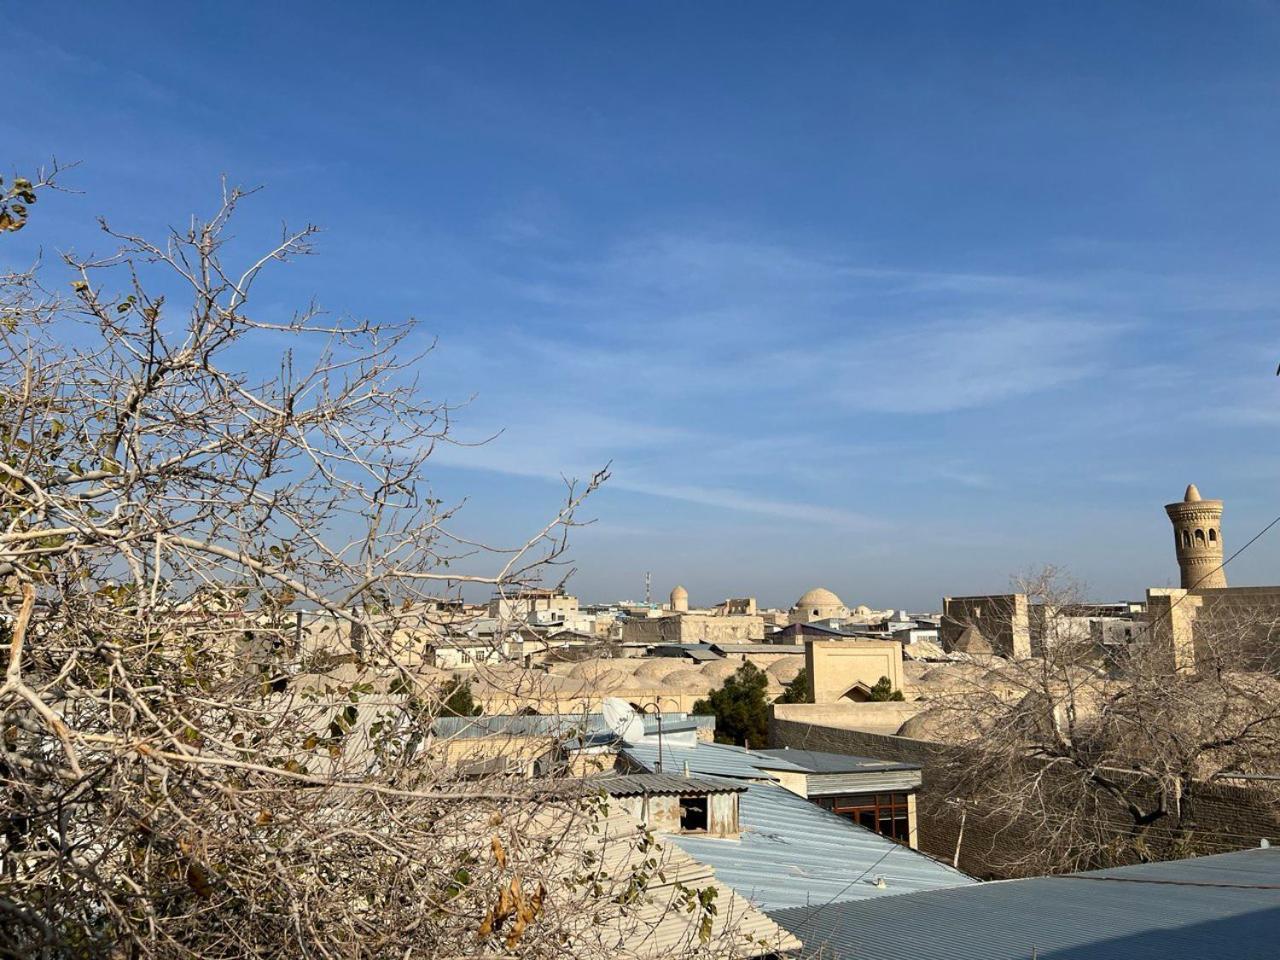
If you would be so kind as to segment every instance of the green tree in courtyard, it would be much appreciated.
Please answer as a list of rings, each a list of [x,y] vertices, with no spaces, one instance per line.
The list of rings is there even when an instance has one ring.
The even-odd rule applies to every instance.
[[[697,701],[693,707],[694,714],[713,714],[716,718],[716,738],[718,742],[761,747],[767,743],[768,731],[768,706],[765,696],[767,685],[766,675],[751,663],[744,663],[724,684],[708,698]]]
[[[447,682],[442,691],[442,698],[440,710],[440,716],[472,717],[481,715],[481,709],[474,702],[469,681],[453,679]]]
[[[878,682],[872,687],[868,699],[873,702],[901,701],[905,699],[902,692],[893,688],[890,678],[883,675]]]
[[[812,703],[808,688],[808,675],[807,668],[802,668],[795,677],[786,687],[782,695],[777,698],[776,703],[790,704],[797,703]]]

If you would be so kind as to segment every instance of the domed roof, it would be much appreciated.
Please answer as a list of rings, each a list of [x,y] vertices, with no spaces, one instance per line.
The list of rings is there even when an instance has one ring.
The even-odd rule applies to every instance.
[[[799,673],[804,666],[802,657],[792,655],[783,657],[767,667],[765,672],[782,683],[790,683]]]
[[[795,608],[813,607],[843,606],[839,597],[829,590],[820,587],[809,590],[796,601]]]
[[[670,596],[673,598],[678,597],[688,597],[688,591],[681,585],[677,585],[671,592]]]
[[[1184,497],[1184,502],[1196,502],[1201,501],[1202,497],[1195,484],[1191,482],[1186,489]]]

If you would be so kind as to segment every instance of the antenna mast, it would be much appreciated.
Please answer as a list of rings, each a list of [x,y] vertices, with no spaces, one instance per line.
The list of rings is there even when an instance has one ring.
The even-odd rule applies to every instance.
[[[647,606],[652,605],[651,592],[651,573],[646,570],[645,577],[645,602]]]

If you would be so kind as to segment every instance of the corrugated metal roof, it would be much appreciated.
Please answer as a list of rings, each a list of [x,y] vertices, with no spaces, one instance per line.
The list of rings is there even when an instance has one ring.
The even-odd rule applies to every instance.
[[[740,840],[734,841],[675,834],[669,838],[691,856],[712,866],[719,878],[765,911],[848,900],[894,898],[905,894],[976,883],[961,872],[833,814],[777,785],[752,783],[739,800]],[[884,890],[876,886],[877,877],[885,878]]]
[[[686,761],[692,773],[753,781],[739,800],[740,841],[731,841],[685,836],[671,838],[690,854],[716,868],[719,877],[765,910],[852,899],[897,895],[976,882],[959,871],[831,813],[771,782],[767,769],[803,772],[803,768],[785,759],[731,745],[701,743],[693,748],[664,747],[664,771],[678,771]],[[658,751],[655,743],[626,746],[623,755],[646,769],[653,770]],[[885,890],[875,887],[876,876],[885,878]]]
[[[700,663],[713,662],[724,659],[721,655],[712,651],[697,650],[686,652],[688,658]]]
[[[896,770],[921,770],[920,764],[903,763],[881,760],[874,758],[788,748],[784,749],[766,749],[752,751],[768,761],[784,760],[810,773],[818,774],[866,772]],[[767,762],[761,765],[768,766]]]
[[[550,812],[529,829],[532,834],[557,838],[556,856],[548,865],[548,887],[563,896],[582,883],[583,863],[594,864],[588,872],[605,893],[595,897],[592,907],[563,918],[569,930],[568,953],[632,960],[687,956],[701,948],[701,915],[688,909],[688,891],[714,887],[716,912],[712,915],[709,948],[717,956],[748,957],[769,956],[801,947],[797,939],[717,878],[711,869],[664,839],[655,846],[647,842],[641,825],[616,803],[595,818],[594,828],[566,831],[562,820]],[[631,882],[638,872],[649,877],[637,892]]]
[[[593,733],[609,731],[602,714],[522,715],[490,715],[474,717],[441,716],[432,723],[433,735],[443,738],[474,738],[498,735],[525,736],[559,736],[577,733]],[[663,731],[678,729],[674,724],[692,723],[699,729],[715,730],[715,717],[707,715],[690,715],[680,712],[662,713]],[[657,718],[652,715],[644,718],[646,732],[657,732]]]
[[[845,960],[1026,960],[1034,955],[1044,960],[1203,960],[1220,957],[1235,960],[1272,960],[1280,955],[1280,849],[1270,848],[1062,876],[998,882],[920,893],[890,900],[875,899],[769,912],[806,943],[806,955]],[[733,885],[733,878],[718,869],[721,879]]]
[[[853,794],[866,794],[882,792],[908,792],[916,790],[922,785],[922,771],[917,768],[885,771],[866,770],[850,773],[828,774],[817,774],[811,773],[806,776],[805,793],[809,799]]]
[[[564,741],[565,748],[570,751],[580,749],[609,747],[618,745],[622,742],[620,737],[611,731],[598,731]],[[694,733],[701,727],[692,721],[663,722],[662,733],[664,738],[681,733]],[[645,723],[645,736],[656,736],[658,732],[656,724]]]
[[[711,644],[703,643],[674,643],[652,645],[653,655],[665,658],[686,657],[699,662],[717,661],[724,658],[714,652]]]
[[[804,646],[792,644],[744,643],[716,643],[711,645],[715,651],[725,654],[781,654],[800,655],[804,653]]]
[[[696,747],[690,748],[664,744],[662,758],[665,772],[681,770],[686,762],[691,773],[751,779],[770,780],[775,779],[759,766],[760,759],[753,752],[737,746],[712,743],[699,743]],[[654,770],[658,760],[658,744],[627,745],[622,751],[625,756],[646,769]],[[769,760],[768,765],[771,769],[801,772],[801,767],[778,760]]]
[[[683,654],[695,650],[710,651],[713,644],[706,642],[661,642],[648,644],[655,651],[661,651],[668,654]]]
[[[697,777],[663,773],[645,773],[628,775],[600,777],[590,780],[589,785],[598,786],[612,796],[633,796],[645,794],[663,794],[696,795],[711,793],[740,792],[747,789],[741,780],[701,776]]]

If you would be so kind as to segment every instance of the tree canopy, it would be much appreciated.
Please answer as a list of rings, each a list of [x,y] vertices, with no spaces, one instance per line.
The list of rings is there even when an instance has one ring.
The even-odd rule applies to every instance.
[[[0,614],[5,661],[0,693],[0,954],[19,956],[221,957],[547,955],[523,933],[530,925],[561,950],[565,917],[590,916],[598,897],[556,881],[555,845],[525,844],[528,835],[568,831],[585,812],[558,787],[460,771],[431,732],[439,713],[474,711],[470,692],[431,667],[425,652],[451,642],[450,623],[433,611],[467,584],[512,592],[540,584],[564,549],[576,507],[606,474],[574,487],[542,526],[491,547],[454,528],[459,508],[435,497],[427,474],[431,452],[450,441],[453,407],[423,394],[423,339],[412,322],[353,319],[259,295],[261,273],[313,251],[314,226],[283,230],[254,255],[229,226],[247,192],[225,187],[211,217],[176,218],[183,225],[154,240],[102,225],[111,253],[0,275]],[[0,184],[0,242],[14,242],[48,176]]]
[[[883,676],[871,688],[868,699],[873,702],[901,701],[905,699],[902,691],[893,688],[891,679],[887,676]]]
[[[808,673],[807,668],[802,668],[799,672],[785,688],[783,694],[779,696],[775,702],[784,704],[807,703],[812,702],[808,687]]]
[[[762,747],[768,742],[768,704],[766,699],[767,681],[766,675],[751,663],[745,661],[742,666],[726,680],[722,687],[710,694],[709,698],[698,700],[693,707],[693,713],[715,715],[717,722],[715,739],[719,742]]]
[[[446,682],[441,691],[441,698],[440,715],[444,716],[465,717],[472,717],[481,715],[481,709],[474,701],[470,683],[466,680],[454,679]]]

